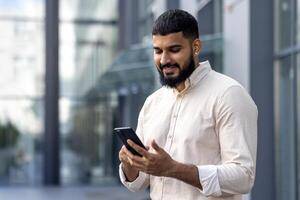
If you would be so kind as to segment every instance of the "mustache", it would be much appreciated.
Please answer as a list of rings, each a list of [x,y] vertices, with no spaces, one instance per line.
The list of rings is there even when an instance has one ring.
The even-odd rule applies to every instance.
[[[168,63],[163,65],[161,64],[160,63],[159,67],[161,70],[166,67],[173,67],[180,68],[179,64],[175,63],[175,64]]]

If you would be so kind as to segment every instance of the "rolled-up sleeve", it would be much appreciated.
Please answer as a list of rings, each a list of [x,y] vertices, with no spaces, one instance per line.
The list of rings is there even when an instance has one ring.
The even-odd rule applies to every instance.
[[[199,179],[202,186],[202,193],[207,196],[220,196],[224,194],[244,194],[249,192],[254,184],[256,160],[257,138],[257,107],[251,98],[241,86],[232,86],[226,90],[222,96],[219,99],[215,109],[216,121],[216,129],[219,139],[221,159],[222,163],[219,165],[206,165],[198,166]]]
[[[219,181],[218,179],[217,166],[213,165],[205,165],[201,166],[197,166],[198,168],[199,179],[201,183],[202,187],[202,190],[199,190],[206,196],[219,196],[222,194],[221,191]]]
[[[120,164],[119,167],[119,173],[120,179],[123,185],[129,189],[130,191],[135,192],[139,191],[148,187],[149,185],[149,175],[142,172],[139,172],[139,174],[137,178],[134,181],[130,182],[126,181],[126,178],[122,169],[122,164]]]

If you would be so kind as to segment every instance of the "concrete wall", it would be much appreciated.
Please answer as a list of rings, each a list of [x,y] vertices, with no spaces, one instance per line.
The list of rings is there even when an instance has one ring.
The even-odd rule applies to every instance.
[[[179,4],[180,8],[181,9],[185,10],[191,14],[195,17],[197,17],[197,0],[180,0]]]
[[[156,20],[159,16],[160,15],[167,9],[167,1],[165,0],[154,0],[153,3],[152,9],[154,14],[154,20]]]
[[[250,0],[224,0],[224,14],[223,18],[224,42],[224,73],[228,75],[233,78],[239,82],[249,91],[250,90],[250,86],[249,79],[250,81],[249,64],[249,51],[250,47],[249,40],[250,31],[249,8]]]

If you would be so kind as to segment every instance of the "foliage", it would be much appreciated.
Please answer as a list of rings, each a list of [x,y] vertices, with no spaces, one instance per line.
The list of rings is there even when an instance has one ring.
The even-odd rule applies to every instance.
[[[0,148],[6,148],[14,146],[17,142],[18,138],[20,134],[19,130],[10,122],[9,122],[5,124],[0,124]]]

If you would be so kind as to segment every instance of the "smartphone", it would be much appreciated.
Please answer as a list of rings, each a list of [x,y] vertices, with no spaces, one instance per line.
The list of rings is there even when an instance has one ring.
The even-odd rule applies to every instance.
[[[132,140],[135,143],[141,147],[145,149],[146,149],[145,147],[138,137],[133,129],[129,127],[119,127],[114,129],[114,133],[118,135],[118,136],[122,142],[126,147],[132,154],[137,155],[142,157],[139,153],[132,148],[127,142],[128,139]]]

